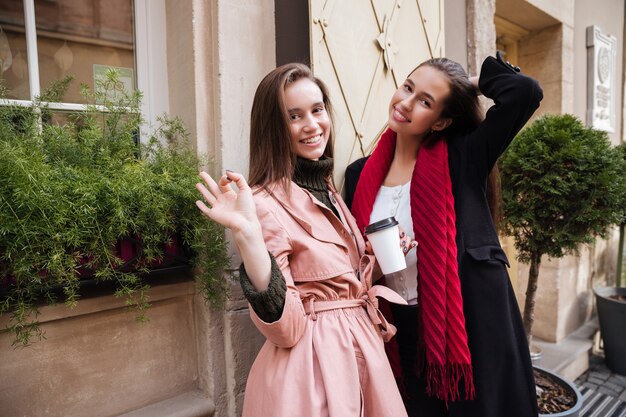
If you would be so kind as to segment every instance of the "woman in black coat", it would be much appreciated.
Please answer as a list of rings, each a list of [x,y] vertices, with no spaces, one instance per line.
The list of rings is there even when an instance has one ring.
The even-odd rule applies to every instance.
[[[346,171],[346,199],[361,228],[372,222],[394,215],[419,244],[416,255],[407,257],[408,269],[385,277],[386,284],[406,298],[409,306],[385,306],[390,319],[399,329],[387,352],[410,416],[534,417],[538,415],[534,381],[527,343],[519,310],[507,271],[508,261],[500,245],[486,194],[488,178],[498,158],[538,107],[543,93],[537,82],[502,60],[499,55],[485,59],[479,77],[469,78],[460,65],[444,58],[431,59],[417,67],[392,97],[389,109],[389,130],[384,133],[371,156],[355,161]],[[495,102],[482,120],[477,96],[480,92]]]

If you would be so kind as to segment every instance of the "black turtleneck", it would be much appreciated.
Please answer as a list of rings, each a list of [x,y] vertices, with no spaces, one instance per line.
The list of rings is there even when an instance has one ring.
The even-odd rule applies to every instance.
[[[298,157],[297,158],[294,174],[292,180],[299,186],[307,190],[326,206],[333,211],[337,218],[341,219],[337,210],[330,200],[328,185],[328,180],[332,174],[333,166],[333,158],[323,157],[318,160],[310,160]]]

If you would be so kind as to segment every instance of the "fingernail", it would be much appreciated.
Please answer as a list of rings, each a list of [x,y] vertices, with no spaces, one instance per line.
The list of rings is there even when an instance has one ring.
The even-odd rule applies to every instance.
[[[401,232],[401,237],[404,237],[405,236],[405,232]]]

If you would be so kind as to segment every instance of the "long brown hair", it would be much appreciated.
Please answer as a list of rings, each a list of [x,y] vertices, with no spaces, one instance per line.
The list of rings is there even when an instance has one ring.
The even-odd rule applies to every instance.
[[[289,130],[289,121],[286,107],[284,103],[284,90],[291,84],[301,79],[309,79],[319,87],[323,97],[323,102],[331,123],[329,138],[323,156],[333,158],[333,113],[326,85],[313,75],[309,67],[299,63],[289,63],[276,68],[264,77],[257,88],[253,101],[251,114],[250,141],[249,184],[263,187],[273,182],[279,182],[288,190],[286,186],[293,176],[296,159]]]
[[[444,137],[449,137],[470,132],[476,129],[483,119],[483,114],[476,89],[469,79],[468,75],[460,64],[447,58],[433,58],[422,63],[415,69],[425,66],[429,66],[440,71],[447,76],[450,87],[450,94],[446,100],[441,117],[449,118],[453,121],[447,128],[441,131],[433,131],[425,140],[425,145]],[[497,230],[500,221],[501,189],[499,171],[496,163],[492,169],[487,180],[486,195],[493,222]]]

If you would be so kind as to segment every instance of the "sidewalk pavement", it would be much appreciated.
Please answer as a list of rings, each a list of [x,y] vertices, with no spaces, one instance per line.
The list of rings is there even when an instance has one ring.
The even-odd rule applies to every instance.
[[[576,379],[575,383],[579,388],[583,397],[583,407],[580,414],[581,417],[626,417],[626,376],[620,375],[612,372],[606,365],[602,352],[590,354],[589,361],[589,369]]]

